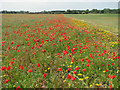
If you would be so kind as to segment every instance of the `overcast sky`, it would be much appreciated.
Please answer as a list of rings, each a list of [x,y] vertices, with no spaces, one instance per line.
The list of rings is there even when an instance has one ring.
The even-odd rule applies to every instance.
[[[94,9],[102,9],[106,8],[117,9],[118,7],[118,1],[120,0],[99,0],[101,1],[97,0],[0,0],[0,6],[1,10],[0,11],[3,10],[13,10],[18,11],[22,10],[27,11],[40,11],[47,10],[45,11],[54,10],[65,10],[69,9],[73,10],[75,9],[79,10]]]

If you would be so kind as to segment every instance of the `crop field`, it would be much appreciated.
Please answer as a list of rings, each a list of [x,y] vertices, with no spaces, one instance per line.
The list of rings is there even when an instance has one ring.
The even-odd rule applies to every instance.
[[[0,77],[2,80],[2,88],[13,88],[17,90],[27,88],[120,88],[120,76],[119,71],[120,69],[118,64],[120,57],[118,53],[118,45],[120,42],[117,36],[111,33],[104,31],[103,28],[99,28],[90,24],[77,20],[71,18],[67,18],[64,14],[55,14],[51,15],[45,14],[3,14],[2,17],[2,56],[1,54],[2,60],[2,66],[0,67],[0,71],[2,71],[2,75]]]
[[[67,18],[68,17],[74,18],[79,20],[83,20],[91,24],[96,25],[98,26],[96,27],[103,28],[105,30],[112,32],[116,34],[118,34],[118,14],[78,14],[80,15],[76,14],[66,14]]]

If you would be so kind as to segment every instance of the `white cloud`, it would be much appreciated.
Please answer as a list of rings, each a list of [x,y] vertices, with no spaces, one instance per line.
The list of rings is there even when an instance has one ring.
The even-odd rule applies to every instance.
[[[113,8],[118,8],[118,3],[116,2],[80,2],[82,0],[78,0],[80,1],[78,2],[76,2],[75,1],[79,1],[77,0],[72,0],[74,1],[73,3],[71,0],[70,0],[69,1],[71,1],[71,2],[63,2],[62,3],[63,0],[61,0],[61,2],[50,2],[50,1],[56,1],[54,0],[50,0],[49,2],[47,2],[48,0],[41,0],[37,1],[39,0],[34,0],[34,3],[33,0],[29,0],[29,3],[28,1],[27,3],[28,0],[25,0],[24,1],[25,2],[21,2],[23,1],[23,0],[19,0],[22,1],[20,2],[15,2],[16,0],[12,0],[10,1],[15,1],[13,2],[6,2],[9,0],[4,0],[4,2],[0,3],[1,5],[2,3],[2,7],[1,10],[13,10],[17,11],[15,10],[20,11],[20,10],[31,11],[36,11],[51,10],[60,10],[75,9],[79,9],[77,10],[81,9],[85,9],[83,10],[88,9],[94,9],[92,8],[99,9],[110,8],[115,9]],[[88,1],[94,1],[92,0],[85,0]],[[64,1],[68,1],[69,0],[67,0]],[[107,1],[109,0],[104,0]],[[111,0],[113,1],[115,0]],[[45,2],[42,2],[43,1]]]

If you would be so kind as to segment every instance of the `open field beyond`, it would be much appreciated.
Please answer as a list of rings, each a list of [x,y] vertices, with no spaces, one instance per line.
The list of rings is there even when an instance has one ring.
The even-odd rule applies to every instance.
[[[119,71],[120,69],[118,65],[120,56],[118,56],[118,44],[120,43],[117,36],[111,33],[107,32],[102,29],[82,21],[77,20],[66,17],[67,15],[57,14],[58,15],[38,14],[3,14],[2,17],[2,55],[1,54],[2,60],[2,66],[1,68],[2,74],[0,78],[2,78],[2,88],[13,88],[17,89],[22,88],[20,89],[27,88],[116,88],[120,87],[119,81],[120,77]],[[98,19],[99,15],[94,16],[94,19],[92,18],[93,16],[85,16],[83,15],[82,19],[90,21],[99,24],[99,23],[103,24],[107,25],[107,23],[116,27],[116,22],[116,17],[112,16],[108,17],[109,16],[99,17],[105,19]],[[103,21],[107,19],[111,21],[109,17],[114,18],[114,20],[112,20],[115,24],[108,21],[107,22]],[[68,15],[69,17],[74,17],[79,19],[79,17],[75,15]],[[101,20],[101,22],[98,21]]]
[[[118,14],[66,14],[65,16],[80,20],[83,20],[91,24],[95,25],[100,28],[104,28],[102,29],[107,30],[114,33],[118,34]]]

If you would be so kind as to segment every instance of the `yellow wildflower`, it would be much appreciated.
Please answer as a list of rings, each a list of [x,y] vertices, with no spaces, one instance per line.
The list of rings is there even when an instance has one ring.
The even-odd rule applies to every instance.
[[[82,81],[84,79],[80,78],[79,80]]]
[[[106,71],[103,71],[104,74]]]
[[[79,73],[78,75],[81,76],[83,74]]]

